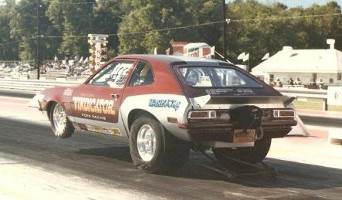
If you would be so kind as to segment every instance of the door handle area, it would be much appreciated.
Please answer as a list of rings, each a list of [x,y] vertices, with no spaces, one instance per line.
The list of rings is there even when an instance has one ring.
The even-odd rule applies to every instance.
[[[120,95],[116,93],[112,93],[111,95],[113,99],[114,98],[116,101],[118,99]]]

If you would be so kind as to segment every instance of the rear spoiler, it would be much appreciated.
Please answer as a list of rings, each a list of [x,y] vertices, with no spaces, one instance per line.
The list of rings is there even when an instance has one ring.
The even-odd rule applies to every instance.
[[[295,98],[296,97],[280,96],[228,96],[222,97],[206,95],[199,97],[193,98],[195,105],[200,105],[198,106],[202,107],[206,104],[268,104],[283,103],[284,107],[286,107],[292,103]]]

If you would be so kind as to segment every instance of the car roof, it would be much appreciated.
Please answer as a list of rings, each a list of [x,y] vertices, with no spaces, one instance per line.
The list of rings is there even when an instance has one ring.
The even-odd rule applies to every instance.
[[[182,56],[166,55],[156,54],[158,55],[152,54],[129,54],[127,55],[121,55],[116,57],[115,59],[141,59],[143,60],[155,62],[156,61],[161,61],[165,63],[165,64],[178,63],[176,62],[196,63],[206,63],[214,65],[218,65],[221,63],[226,63],[226,62],[219,60],[215,59],[203,58],[198,57]]]

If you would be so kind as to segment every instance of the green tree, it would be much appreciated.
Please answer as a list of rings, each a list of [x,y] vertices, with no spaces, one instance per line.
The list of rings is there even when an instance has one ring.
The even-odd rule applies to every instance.
[[[15,4],[15,0],[5,0],[5,5],[1,6],[0,7],[0,60],[16,60],[18,59],[17,48],[18,44],[16,40],[13,39],[10,35],[10,28],[9,24],[11,19],[12,12],[14,8]]]
[[[274,5],[265,5],[260,3],[255,0],[248,0],[246,1],[236,1],[228,5],[229,10],[228,13],[232,21],[228,26],[229,34],[228,51],[228,55],[231,61],[238,63],[243,62],[236,59],[241,52],[249,53],[249,60],[245,64],[251,66],[253,66],[260,62],[261,57],[266,53],[269,52],[269,47],[273,46],[272,44],[272,39],[278,31],[274,28],[280,23],[273,20],[276,16],[282,15],[285,11],[286,7],[280,4]]]
[[[34,60],[36,56],[36,44],[37,30],[36,26],[37,18],[37,13],[36,11],[37,5],[36,1],[32,0],[21,0],[15,7],[11,16],[10,25],[11,30],[10,31],[11,35],[18,43],[18,51],[19,51],[18,55],[21,60]]]
[[[118,48],[119,44],[118,37],[116,33],[118,32],[118,27],[121,20],[121,16],[123,15],[123,12],[121,8],[121,3],[120,5],[121,0],[98,0],[93,13],[93,25],[92,32],[90,33],[99,34],[105,34],[109,35],[108,40],[108,56],[111,57],[115,56],[118,52]]]
[[[217,51],[223,53],[223,26],[220,22],[224,19],[222,19],[223,12],[222,4],[222,0],[185,0],[186,10],[186,14],[184,17],[188,19],[187,24],[191,24],[195,25],[184,38],[181,39],[190,42],[205,42],[212,46],[215,46]],[[202,26],[195,26],[200,25]]]
[[[119,49],[120,53],[152,53],[154,48],[158,48],[158,51],[163,53],[169,46],[169,41],[174,38],[181,38],[177,35],[183,35],[188,30],[178,30],[173,28],[183,25],[182,21],[185,11],[184,2],[180,0],[174,1],[160,1],[148,0],[144,1],[134,0],[124,0],[122,6],[123,9],[126,13],[119,27],[119,38],[120,44]]]
[[[300,7],[288,9],[284,4],[277,3],[273,4],[262,4],[255,0],[238,0],[228,5],[229,9],[228,13],[233,22],[229,24],[229,41],[228,45],[229,49],[229,55],[233,62],[239,63],[236,58],[242,52],[250,53],[249,65],[252,67],[260,63],[263,55],[268,52],[272,54],[282,49],[283,46],[291,46],[294,48],[326,48],[326,38],[334,38],[338,41],[341,41],[341,19],[340,15],[330,15],[332,14],[341,13],[341,9],[335,1],[322,6],[314,5],[306,9]]]
[[[95,0],[81,0],[77,1],[69,0],[51,0],[47,9],[46,14],[50,21],[52,22],[53,28],[56,32],[55,37],[49,37],[52,38],[61,38],[61,42],[58,51],[59,55],[77,55],[79,56],[84,55],[88,55],[89,46],[87,42],[87,36],[92,30],[93,20],[92,16],[94,7],[96,4]],[[58,43],[58,40],[55,42]]]
[[[89,33],[109,35],[109,48],[111,55],[131,53],[152,53],[154,48],[158,48],[158,52],[163,54],[169,46],[169,41],[205,42],[216,47],[217,51],[222,53],[223,34],[222,29],[222,0],[178,0],[168,1],[148,0],[144,1],[136,0],[21,0],[16,5],[14,0],[6,0],[6,4],[0,6],[0,60],[14,59],[31,60],[36,58],[36,52],[38,38],[37,27],[38,21],[40,29],[39,35],[41,59],[52,59],[54,55],[63,55],[67,53],[73,55],[87,56],[89,46],[87,41]],[[326,39],[331,38],[336,39],[335,48],[342,50],[342,28],[341,7],[334,0],[324,5],[314,5],[308,8],[288,8],[282,3],[263,4],[255,0],[236,0],[227,4],[227,18],[231,20],[227,27],[227,47],[228,59],[236,63],[242,62],[236,59],[241,52],[250,53],[249,65],[254,66],[260,62],[263,55],[268,52],[274,54],[286,45],[296,48],[327,48]],[[39,15],[36,14],[39,7]]]
[[[44,40],[44,35],[48,35],[50,25],[50,21],[45,17],[46,3],[45,1],[27,0],[22,0],[18,3],[17,3],[11,15],[10,25],[10,29],[11,37],[18,42],[18,57],[22,60],[35,60],[37,57],[37,44],[38,38],[40,41],[39,52],[40,50],[41,54],[39,59],[45,59],[49,56],[49,52],[56,50],[54,49],[49,40]],[[39,36],[38,33],[38,25],[40,27]]]
[[[50,19],[48,13],[51,3],[54,3],[49,0],[45,0],[42,4],[41,2],[39,21],[40,20],[39,24],[40,26],[40,53],[42,56],[42,60],[51,60],[55,57],[54,56],[58,55],[58,50],[60,46],[62,41],[62,37],[59,37],[62,33],[59,26],[56,26],[56,23],[53,23]]]
[[[304,15],[311,15],[317,17],[311,17],[305,18],[304,31],[308,34],[308,38],[306,42],[308,48],[327,48],[326,39],[331,38],[335,39],[339,42],[336,43],[338,49],[342,49],[342,25],[341,8],[336,2],[332,1],[322,6],[316,5],[316,4],[304,10]],[[341,14],[339,15],[332,15],[334,14]]]

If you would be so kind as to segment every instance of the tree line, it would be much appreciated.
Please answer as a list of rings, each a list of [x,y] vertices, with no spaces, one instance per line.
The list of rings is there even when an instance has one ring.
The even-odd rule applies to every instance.
[[[217,52],[223,55],[223,23],[226,27],[226,51],[227,59],[235,63],[242,62],[237,60],[238,55],[243,52],[249,53],[250,57],[248,61],[250,66],[254,66],[261,62],[261,58],[267,53],[273,54],[282,49],[283,46],[291,46],[296,49],[327,48],[326,39],[331,38],[336,40],[336,49],[342,50],[342,18],[340,5],[336,2],[332,1],[324,5],[315,4],[307,8],[300,7],[290,8],[281,3],[270,3],[264,4],[254,0],[236,0],[226,4],[221,0],[81,0],[22,0],[16,3],[15,0],[3,0],[4,3],[0,5],[0,60],[35,60],[39,54],[39,60],[51,60],[55,56],[62,58],[66,55],[89,56],[88,34],[109,34],[108,40],[109,58],[119,54],[136,53],[152,53],[156,47],[159,54],[165,54],[165,50],[170,47],[170,41],[205,42],[215,47]],[[225,15],[227,20],[223,19],[223,5],[227,6]]]

